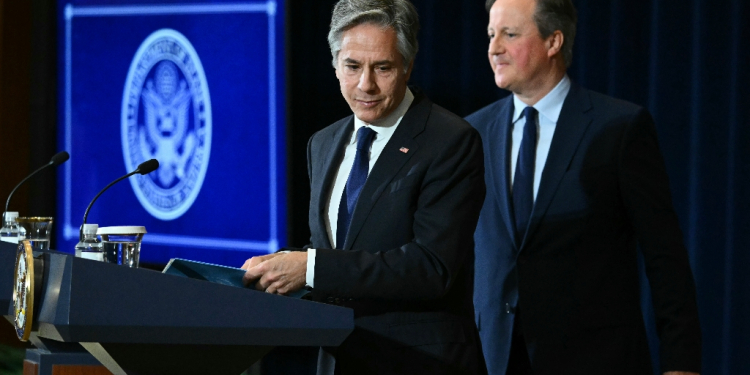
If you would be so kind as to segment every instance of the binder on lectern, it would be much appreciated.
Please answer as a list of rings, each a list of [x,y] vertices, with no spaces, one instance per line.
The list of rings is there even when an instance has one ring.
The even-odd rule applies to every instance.
[[[178,258],[172,258],[162,272],[167,274],[204,280],[224,285],[245,288],[255,289],[255,281],[246,287],[243,283],[243,277],[246,271],[240,268],[232,267]],[[303,289],[287,294],[288,297],[295,298],[302,298],[309,294],[309,290]]]

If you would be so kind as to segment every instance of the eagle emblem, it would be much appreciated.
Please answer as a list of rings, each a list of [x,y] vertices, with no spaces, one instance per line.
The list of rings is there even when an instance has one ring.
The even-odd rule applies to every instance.
[[[184,35],[173,29],[161,29],[154,32],[143,41],[132,62],[125,84],[122,106],[121,131],[124,157],[127,171],[133,170],[141,162],[154,158],[161,164],[156,173],[130,178],[131,185],[141,205],[153,216],[162,220],[172,220],[181,216],[190,208],[200,192],[206,173],[210,156],[212,127],[211,105],[208,83],[197,53],[189,41]]]

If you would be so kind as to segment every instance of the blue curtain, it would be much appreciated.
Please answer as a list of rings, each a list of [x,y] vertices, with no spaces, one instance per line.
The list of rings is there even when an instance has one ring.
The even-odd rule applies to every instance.
[[[645,106],[655,118],[670,179],[674,203],[679,217],[696,282],[703,335],[703,374],[750,374],[750,188],[750,2],[743,0],[574,0],[579,16],[573,63],[569,71],[571,78],[585,87]],[[488,19],[483,0],[413,0],[421,19],[420,47],[411,81],[422,88],[436,103],[464,116],[507,94],[495,87],[488,61],[486,29]],[[290,151],[293,223],[290,243],[303,244],[308,240],[305,153],[306,140],[313,132],[350,113],[339,92],[325,38],[334,1],[291,1],[289,7],[289,32],[290,132],[292,136]],[[647,285],[644,285],[643,301],[647,322],[653,326]],[[658,342],[652,330],[651,339],[653,356],[658,362]]]

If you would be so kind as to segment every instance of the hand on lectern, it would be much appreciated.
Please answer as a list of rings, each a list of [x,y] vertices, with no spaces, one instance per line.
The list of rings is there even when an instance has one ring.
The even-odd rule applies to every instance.
[[[286,253],[278,253],[255,257],[248,259],[241,268],[247,271],[242,279],[246,286],[257,279],[256,289],[269,293],[278,294],[286,294],[300,289],[305,286],[307,265],[307,253],[295,251]]]
[[[282,254],[283,253],[274,253],[269,255],[261,256],[255,256],[247,260],[246,261],[241,268],[242,269],[247,270],[256,266],[263,262],[264,262]],[[248,283],[250,282],[246,282],[246,284]]]

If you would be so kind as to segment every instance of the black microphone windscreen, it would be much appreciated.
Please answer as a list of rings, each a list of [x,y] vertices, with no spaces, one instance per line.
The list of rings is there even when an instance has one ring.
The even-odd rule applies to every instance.
[[[159,164],[158,160],[154,159],[150,159],[150,160],[144,162],[139,165],[136,171],[142,175],[143,175],[147,174],[155,170],[159,167]]]
[[[61,151],[53,156],[51,159],[50,163],[54,166],[60,165],[69,159],[69,153],[65,151]]]

